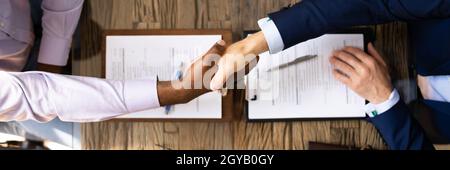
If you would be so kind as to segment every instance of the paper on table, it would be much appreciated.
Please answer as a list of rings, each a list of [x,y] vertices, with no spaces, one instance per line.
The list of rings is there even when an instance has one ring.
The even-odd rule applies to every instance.
[[[147,36],[106,36],[106,79],[122,80],[143,79],[154,78],[158,76],[159,80],[173,80],[175,71],[179,69],[180,63],[187,65],[196,58],[204,54],[218,41],[222,39],[221,35],[151,35]],[[160,108],[126,115],[118,118],[146,118],[150,119],[154,118],[161,119],[220,119],[222,116],[221,95],[216,93],[208,93],[189,103],[174,106],[169,115],[166,115],[164,108]]]
[[[332,69],[328,59],[333,50],[339,49],[345,46],[352,46],[363,48],[364,42],[363,34],[328,34],[318,38],[299,44],[280,53],[273,55],[267,53],[260,55],[260,61],[257,67],[251,71],[247,77],[247,98],[249,102],[248,114],[250,119],[282,119],[305,118],[335,118],[358,117],[365,117],[363,107],[366,101],[332,77]],[[295,60],[296,57],[304,56],[307,55],[318,55],[318,57],[291,66],[286,68],[269,72],[265,71],[269,68]]]

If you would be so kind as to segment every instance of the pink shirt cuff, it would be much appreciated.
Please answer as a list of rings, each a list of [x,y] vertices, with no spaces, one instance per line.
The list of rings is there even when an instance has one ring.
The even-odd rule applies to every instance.
[[[83,5],[83,0],[73,1],[65,0],[67,1],[58,1],[57,2],[49,1],[44,1],[42,6],[43,12],[42,22],[43,32],[38,62],[40,63],[59,66],[65,66],[67,63],[69,53],[73,34],[78,24],[78,23]]]
[[[124,93],[125,103],[129,112],[131,113],[134,112],[142,111],[154,108],[160,107],[160,105],[157,90],[157,81],[155,80],[129,80],[124,82]]]
[[[69,40],[62,38],[58,38],[53,36],[49,36],[44,34],[42,38],[41,43],[39,54],[38,62],[41,63],[50,65],[61,66],[65,66],[67,63],[69,55],[70,50],[71,40]]]

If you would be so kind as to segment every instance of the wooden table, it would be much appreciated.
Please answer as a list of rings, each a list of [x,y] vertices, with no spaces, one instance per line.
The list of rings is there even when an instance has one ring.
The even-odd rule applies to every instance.
[[[386,149],[384,142],[372,125],[363,120],[304,121],[288,122],[248,123],[244,120],[227,123],[189,122],[170,123],[156,122],[111,122],[87,123],[82,125],[82,149],[148,149],[152,150],[171,149],[307,149],[309,141],[360,146],[370,145],[378,149]],[[211,29],[215,28],[232,29],[234,42],[241,39],[244,30],[253,30],[258,29],[257,20],[264,17],[269,13],[295,2],[295,0],[90,0],[85,2],[81,20],[81,54],[73,58],[73,73],[79,75],[101,77],[101,61],[100,52],[102,31],[108,29],[146,29],[155,28],[159,29],[182,28],[188,29],[199,28]],[[415,97],[415,86],[408,81],[408,64],[406,40],[406,25],[401,23],[395,23],[387,25],[371,26],[376,30],[377,40],[376,46],[382,53],[390,66],[393,79],[398,80],[396,84],[401,90],[404,97],[410,99]]]

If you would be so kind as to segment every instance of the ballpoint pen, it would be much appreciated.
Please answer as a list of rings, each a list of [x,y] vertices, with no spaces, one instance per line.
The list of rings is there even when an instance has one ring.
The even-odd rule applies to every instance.
[[[279,65],[275,67],[268,69],[267,72],[270,72],[276,70],[282,69],[298,63],[304,62],[315,58],[319,56],[317,55],[307,55],[299,57],[292,61],[284,64]],[[226,96],[227,94],[227,88],[222,88],[224,89],[218,90],[216,91],[223,95],[221,96]],[[257,99],[257,96],[255,96],[249,100],[254,101],[258,100]]]
[[[296,59],[287,63],[282,64],[275,67],[273,67],[267,70],[267,72],[270,72],[275,70],[279,70],[290,66],[295,64],[307,61],[312,59],[318,57],[318,55],[304,55],[306,56],[299,57]]]
[[[178,67],[179,68],[175,71],[174,78],[177,80],[181,80],[183,76],[183,74],[182,69],[184,64],[182,63],[184,62],[181,62]],[[165,107],[165,114],[168,115],[171,111],[173,106],[172,105],[168,105],[166,106]]]

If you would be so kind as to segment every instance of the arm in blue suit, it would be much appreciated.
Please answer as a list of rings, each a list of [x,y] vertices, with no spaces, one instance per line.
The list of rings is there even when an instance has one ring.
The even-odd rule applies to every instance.
[[[289,8],[268,15],[274,22],[280,32],[286,49],[303,41],[318,37],[328,32],[352,26],[378,24],[396,21],[405,21],[410,22],[433,19],[441,19],[450,17],[450,0],[304,0]]]
[[[383,138],[386,142],[389,148],[395,150],[433,150],[434,148],[431,142],[427,138],[422,128],[413,117],[409,109],[404,102],[400,100],[396,105],[384,113],[375,117],[370,119],[372,123],[378,130],[381,134]]]
[[[352,26],[363,25],[378,24],[396,21],[403,21],[412,22],[430,19],[438,19],[450,17],[450,0],[303,0],[303,1],[291,7],[268,15],[274,22],[282,37],[285,49],[306,40],[320,36],[325,33]],[[403,101],[399,101],[396,105],[386,112],[371,119],[372,122],[379,131],[388,145],[390,149],[434,149],[432,144],[428,141],[423,130],[412,116],[406,105]]]

